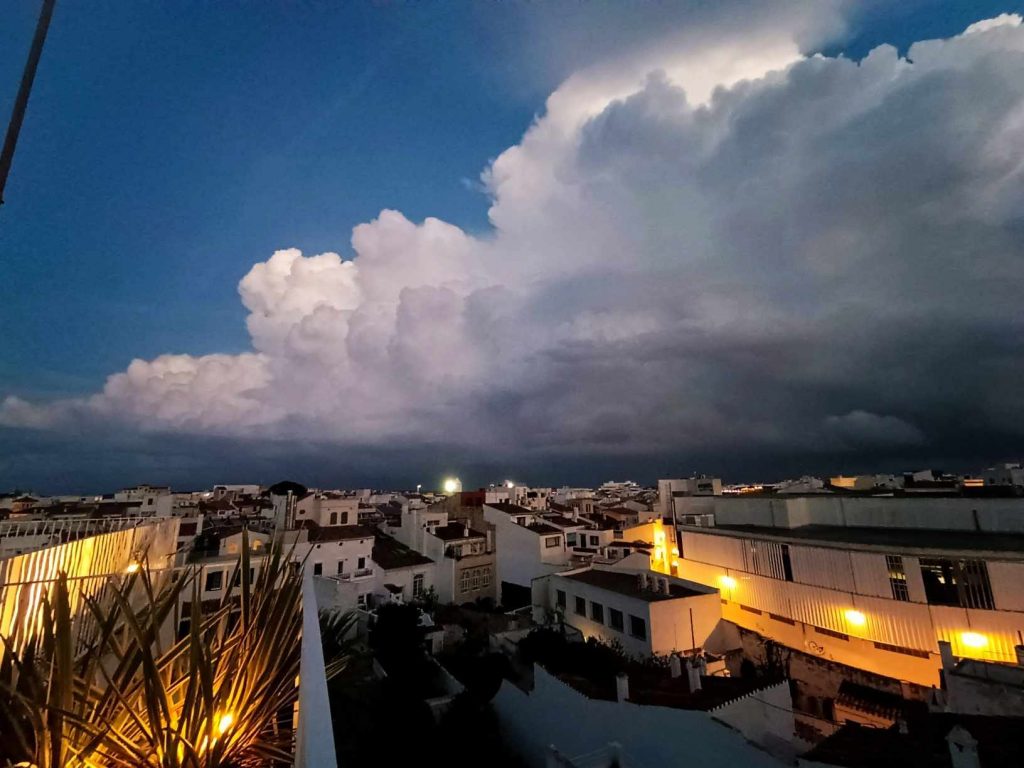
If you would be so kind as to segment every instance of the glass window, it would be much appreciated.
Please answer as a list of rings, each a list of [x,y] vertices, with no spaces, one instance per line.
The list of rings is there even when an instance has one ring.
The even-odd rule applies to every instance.
[[[545,537],[545,547],[550,548],[561,547],[561,537],[557,536]]]
[[[424,591],[424,574],[416,574],[413,578],[413,583],[412,591],[414,599],[422,596]]]
[[[590,609],[590,616],[593,621],[603,624],[604,622],[604,608],[602,604],[592,601],[591,600]]]
[[[323,566],[321,562],[315,562],[313,568],[313,575],[318,576],[322,575],[323,570]]]
[[[577,615],[584,616],[586,615],[586,602],[584,598],[580,597],[575,597],[575,612]]]
[[[365,569],[366,565],[366,557],[359,557],[357,563],[357,567],[361,570]]]
[[[794,581],[789,545],[787,544],[781,544],[781,553],[784,579],[789,582]]]
[[[344,567],[345,561],[343,560],[339,560],[337,564],[337,573],[340,574],[344,573]]]
[[[956,606],[968,608],[994,609],[994,602],[986,566],[983,561],[974,559],[954,560],[943,558],[921,558],[920,565],[928,604]]]
[[[600,541],[599,536],[595,535],[590,535],[590,546],[595,547],[599,546]]]
[[[610,625],[612,629],[622,632],[624,628],[624,622],[623,613],[619,610],[612,608],[609,611]]]
[[[566,606],[566,592],[563,590],[556,590],[556,606],[564,610]]]
[[[566,542],[568,546],[576,546],[576,533],[572,532],[566,534]]]
[[[902,557],[898,556],[886,555],[886,562],[891,590],[893,599],[901,601],[909,601],[909,594],[906,575]]]
[[[630,614],[630,634],[637,639],[646,640],[647,636],[646,620],[644,619]]]
[[[333,512],[331,513],[330,514],[330,523],[328,523],[332,526],[337,524],[338,517],[338,513],[337,512]]]
[[[219,570],[214,571],[208,571],[206,575],[206,580],[205,587],[206,591],[218,591],[222,589],[223,583],[223,571]]]
[[[341,524],[343,525],[347,525],[349,521],[349,512],[346,511],[341,513]]]

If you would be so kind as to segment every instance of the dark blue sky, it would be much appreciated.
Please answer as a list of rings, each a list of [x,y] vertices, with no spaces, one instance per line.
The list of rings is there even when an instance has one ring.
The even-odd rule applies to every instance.
[[[434,215],[474,232],[487,229],[487,199],[474,186],[487,161],[518,140],[553,88],[572,71],[679,18],[672,4],[439,2],[120,3],[59,0],[0,214],[0,394],[45,399],[93,392],[131,360],[172,353],[240,352],[250,347],[236,285],[253,264],[281,248],[348,253],[351,227],[393,207],[415,221]],[[827,50],[857,58],[882,41],[904,47],[913,40],[953,35],[975,20],[1022,8],[1014,2],[916,0],[851,4],[849,37]],[[38,12],[38,3],[23,0],[5,5],[0,33],[0,115],[6,124]]]

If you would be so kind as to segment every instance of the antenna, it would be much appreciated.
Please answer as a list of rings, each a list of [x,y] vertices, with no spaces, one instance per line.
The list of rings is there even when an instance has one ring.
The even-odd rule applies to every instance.
[[[0,157],[0,206],[3,202],[3,194],[32,87],[36,71],[54,8],[55,0],[43,0],[39,18],[17,95]]]

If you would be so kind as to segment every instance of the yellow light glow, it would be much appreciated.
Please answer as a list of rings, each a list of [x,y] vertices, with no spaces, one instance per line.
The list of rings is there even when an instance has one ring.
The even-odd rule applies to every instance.
[[[861,627],[865,625],[867,620],[865,614],[855,609],[847,609],[844,614],[847,622],[851,625],[857,627]]]
[[[458,478],[448,478],[444,480],[443,487],[445,494],[454,494],[458,489],[460,484]]]
[[[139,571],[140,567],[139,563],[135,562],[130,562],[124,571],[128,574],[133,574]]]
[[[722,587],[731,590],[736,588],[737,584],[736,580],[732,577],[727,575],[723,575],[719,577],[719,582]]]
[[[967,647],[975,649],[983,648],[988,645],[988,640],[986,636],[980,633],[970,631],[961,633],[960,638],[962,644]]]
[[[676,557],[680,555],[679,551],[677,547],[673,547],[671,551],[672,551],[672,555]]]
[[[219,718],[218,725],[218,732],[221,736],[230,728],[234,720],[232,713],[226,713]]]
[[[515,487],[513,486],[515,486],[514,482],[510,480],[506,480],[505,482],[505,486],[510,489]]]

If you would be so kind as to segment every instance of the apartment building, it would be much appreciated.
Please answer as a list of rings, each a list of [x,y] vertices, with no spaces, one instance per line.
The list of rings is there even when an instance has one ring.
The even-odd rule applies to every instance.
[[[442,603],[453,603],[460,604],[483,599],[497,600],[496,559],[491,534],[474,530],[464,523],[456,521],[435,528],[424,535],[423,554],[436,563],[436,584],[438,600]]]
[[[939,685],[940,641],[948,642],[954,656],[1015,665],[1024,619],[1024,505],[1017,499],[927,498],[784,497],[682,499],[684,518],[712,519],[713,527],[680,525],[679,576],[720,589],[723,617],[739,626],[802,653],[886,677],[926,686]]]
[[[535,577],[569,568],[571,562],[564,531],[546,522],[536,510],[509,503],[484,503],[483,508],[484,520],[494,526],[497,557],[497,576],[501,591],[501,603],[507,607],[517,607],[530,604],[530,584]]]
[[[577,629],[587,638],[593,637],[610,644],[618,642],[630,655],[644,657],[681,652],[686,653],[705,648],[719,625],[722,613],[717,589],[697,583],[646,571],[630,571],[609,567],[596,566],[557,573],[533,581],[534,620],[538,623],[547,623],[555,617]]]

